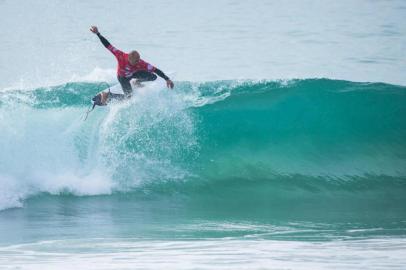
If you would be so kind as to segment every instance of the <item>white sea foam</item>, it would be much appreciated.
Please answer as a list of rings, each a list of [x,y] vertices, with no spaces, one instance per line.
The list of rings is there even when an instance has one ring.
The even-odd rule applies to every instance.
[[[0,158],[0,209],[22,206],[23,200],[30,196],[43,192],[54,194],[69,193],[80,196],[87,195],[109,194],[115,190],[125,190],[154,179],[183,178],[186,172],[172,164],[170,157],[184,144],[191,147],[194,143],[194,124],[188,112],[184,110],[190,103],[177,94],[165,89],[164,82],[158,81],[138,90],[134,98],[129,101],[96,109],[85,122],[81,118],[84,109],[72,107],[39,109],[26,102],[20,102],[25,97],[5,102],[0,109],[0,139],[2,147]],[[138,141],[136,149],[121,150],[129,140]],[[157,138],[148,138],[155,129],[158,133]]]
[[[406,262],[406,243],[404,238],[388,238],[382,239],[318,242],[222,239],[165,241],[161,240],[113,239],[88,239],[47,241],[20,245],[4,246],[0,248],[0,264],[7,269],[12,269],[20,267],[24,269],[144,269],[307,269],[403,269]]]

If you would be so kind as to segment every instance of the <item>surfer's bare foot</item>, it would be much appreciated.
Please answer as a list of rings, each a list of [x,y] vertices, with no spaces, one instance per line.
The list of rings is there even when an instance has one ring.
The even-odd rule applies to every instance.
[[[104,105],[108,104],[107,103],[108,96],[108,92],[102,92],[101,95],[101,103]]]

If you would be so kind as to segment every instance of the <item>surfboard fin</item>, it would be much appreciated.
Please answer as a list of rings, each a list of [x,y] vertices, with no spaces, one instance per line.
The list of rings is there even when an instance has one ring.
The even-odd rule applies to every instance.
[[[85,115],[84,120],[85,121],[86,121],[90,112],[93,111],[96,105],[94,102],[93,105],[90,106]]]

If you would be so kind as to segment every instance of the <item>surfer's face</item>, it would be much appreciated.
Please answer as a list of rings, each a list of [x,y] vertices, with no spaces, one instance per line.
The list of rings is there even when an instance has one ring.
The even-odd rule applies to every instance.
[[[129,62],[131,65],[135,65],[139,62],[140,58],[140,56],[138,52],[136,51],[131,51],[129,54],[128,58]]]

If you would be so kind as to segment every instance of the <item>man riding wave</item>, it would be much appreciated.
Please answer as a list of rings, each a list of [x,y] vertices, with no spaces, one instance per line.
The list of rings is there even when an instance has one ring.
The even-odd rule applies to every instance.
[[[146,81],[153,81],[157,79],[157,75],[165,80],[168,88],[173,88],[174,84],[161,70],[150,64],[140,58],[140,54],[134,50],[128,53],[125,53],[111,45],[108,40],[103,37],[98,30],[97,26],[91,26],[90,31],[97,35],[102,43],[116,58],[118,62],[117,71],[117,78],[121,85],[126,98],[131,97],[132,92],[132,88],[130,82],[132,79],[136,79],[136,85],[140,86],[140,83]],[[104,104],[106,103],[108,97],[108,93],[103,94],[105,95],[101,95],[101,103]]]

